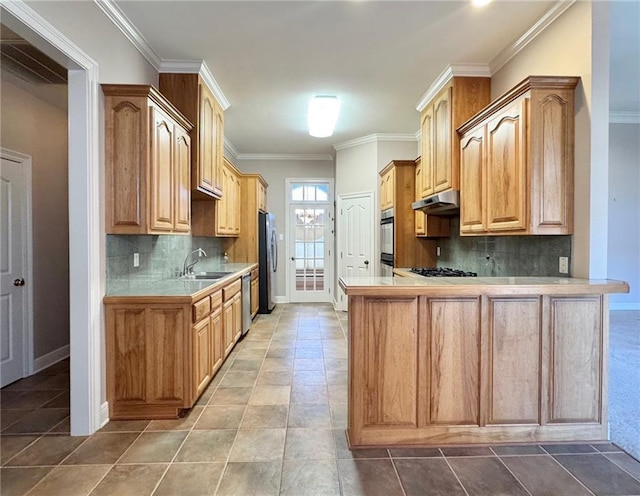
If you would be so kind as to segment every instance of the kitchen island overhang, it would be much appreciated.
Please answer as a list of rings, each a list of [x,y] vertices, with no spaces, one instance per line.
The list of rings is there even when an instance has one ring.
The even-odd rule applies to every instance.
[[[341,278],[339,284],[349,298],[349,374],[348,431],[351,447],[430,445],[604,440],[607,436],[607,407],[608,294],[628,292],[628,284],[622,281],[535,277],[467,278]]]

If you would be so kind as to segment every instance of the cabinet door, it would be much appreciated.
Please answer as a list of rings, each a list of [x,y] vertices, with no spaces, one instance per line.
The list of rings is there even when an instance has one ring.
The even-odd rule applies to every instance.
[[[194,172],[194,188],[207,193],[214,194],[216,185],[218,184],[217,141],[216,103],[213,95],[206,85],[201,82],[199,84],[199,127],[198,131],[199,135],[199,159]]]
[[[523,231],[528,224],[527,220],[526,133],[526,104],[529,99],[522,99],[498,113],[492,119],[487,122],[487,147],[486,170],[487,191],[486,195],[487,217],[487,229],[494,232],[501,231]]]
[[[224,144],[224,116],[222,108],[216,101],[214,101],[215,117],[215,131],[216,155],[214,163],[215,163],[214,183],[214,192],[217,196],[221,196],[223,192],[222,190],[221,173],[223,164]]]
[[[221,170],[222,180],[222,188],[224,192],[224,196],[216,203],[216,233],[219,235],[225,235],[229,233],[228,216],[229,206],[228,206],[230,191],[230,182],[229,178],[230,172],[228,168],[223,166]]]
[[[257,314],[259,307],[259,290],[258,279],[251,280],[251,313],[253,317]]]
[[[424,198],[434,193],[434,184],[433,180],[434,168],[434,133],[433,106],[431,105],[423,110],[421,117],[421,154],[422,176],[419,193],[419,198]]]
[[[420,160],[416,162],[415,177],[415,199],[416,201],[421,199],[422,184],[423,178],[423,174],[422,161]],[[425,213],[421,211],[415,211],[414,214],[415,221],[414,225],[415,235],[418,236],[425,236]]]
[[[234,343],[240,338],[242,330],[242,298],[240,292],[233,296],[233,308],[234,330]]]
[[[206,318],[193,327],[193,384],[194,392],[193,399],[195,400],[205,389],[211,380],[212,368],[213,336],[211,319]]]
[[[233,309],[233,298],[223,303],[222,316],[222,321],[224,336],[224,356],[226,357],[230,352],[235,342],[234,339],[234,325],[235,325]]]
[[[191,220],[191,155],[190,138],[187,132],[181,127],[176,124],[175,129],[176,138],[174,166],[175,181],[174,194],[174,230],[181,232],[189,232]]]
[[[461,233],[477,233],[486,231],[486,216],[485,212],[486,194],[485,155],[485,125],[468,132],[461,140],[460,162],[461,174],[461,186],[460,229]]]
[[[163,111],[156,107],[151,108],[153,127],[151,138],[150,174],[151,186],[151,198],[150,225],[152,231],[171,231],[173,227],[173,219],[174,177],[173,172],[174,150],[174,122]]]
[[[218,309],[214,310],[210,318],[212,334],[212,346],[213,350],[212,359],[212,375],[220,368],[223,362],[225,354],[224,351],[225,350],[223,329],[222,314],[222,307],[218,307]]]
[[[257,201],[258,209],[261,210],[266,211],[266,187],[260,182],[258,182],[258,203]]]
[[[451,98],[452,88],[448,87],[439,94],[434,101],[433,106],[433,144],[434,148],[433,153],[433,192],[436,193],[453,187],[452,160],[452,119]]]
[[[395,178],[395,169],[391,168],[383,177],[383,199],[382,210],[385,210],[394,206],[394,200]]]

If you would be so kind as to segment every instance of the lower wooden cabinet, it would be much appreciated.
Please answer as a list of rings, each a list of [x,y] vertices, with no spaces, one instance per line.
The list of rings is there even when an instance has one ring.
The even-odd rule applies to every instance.
[[[606,419],[604,398],[607,321],[605,295],[560,296],[549,295],[475,296],[451,297],[410,296],[389,298],[350,296],[350,339],[349,440],[354,447],[391,445],[561,441],[606,439]]]
[[[129,297],[106,297],[107,391],[110,419],[146,419],[177,418],[183,409],[190,408],[204,391],[241,335],[242,314],[241,279],[237,279],[193,301],[188,297],[159,297],[153,298]]]
[[[251,313],[252,319],[256,315],[259,309],[259,281],[257,273],[257,270],[255,270],[255,279],[254,276],[254,271],[252,271],[252,276],[250,289],[251,293]]]

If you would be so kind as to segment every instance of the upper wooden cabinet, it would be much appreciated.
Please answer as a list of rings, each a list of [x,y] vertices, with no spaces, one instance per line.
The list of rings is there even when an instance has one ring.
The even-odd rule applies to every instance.
[[[191,156],[191,143],[189,135],[192,125],[154,87],[143,85],[102,85],[105,98],[105,168],[106,190],[106,233],[111,234],[177,234],[190,232],[190,185],[189,172]]]
[[[381,210],[385,210],[394,207],[395,177],[395,169],[387,167],[381,173],[380,184],[380,206]]]
[[[160,73],[159,77],[160,91],[190,120],[195,124],[192,135],[193,152],[191,166],[191,185],[193,198],[199,200],[218,199],[223,195],[223,189],[221,173],[223,158],[223,134],[224,118],[222,108],[202,78],[197,74]]]
[[[221,172],[222,186],[225,193],[221,200],[215,202],[196,200],[192,201],[192,231],[194,236],[239,237],[241,230],[240,224],[241,216],[241,174],[225,156]]]
[[[482,77],[452,77],[426,106],[421,113],[421,144],[422,176],[418,189],[420,196],[418,200],[442,191],[459,188],[459,140],[455,129],[483,108],[490,102],[490,78]]]
[[[571,234],[573,229],[574,98],[574,90],[579,80],[575,77],[532,77],[526,79],[459,128],[461,161],[461,234],[550,234],[554,235]]]

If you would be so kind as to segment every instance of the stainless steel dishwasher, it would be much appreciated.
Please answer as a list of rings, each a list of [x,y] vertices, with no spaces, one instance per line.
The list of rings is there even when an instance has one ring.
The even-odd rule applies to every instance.
[[[249,330],[251,322],[251,274],[247,273],[242,276],[242,286],[241,290],[242,294],[242,336],[244,336]]]

